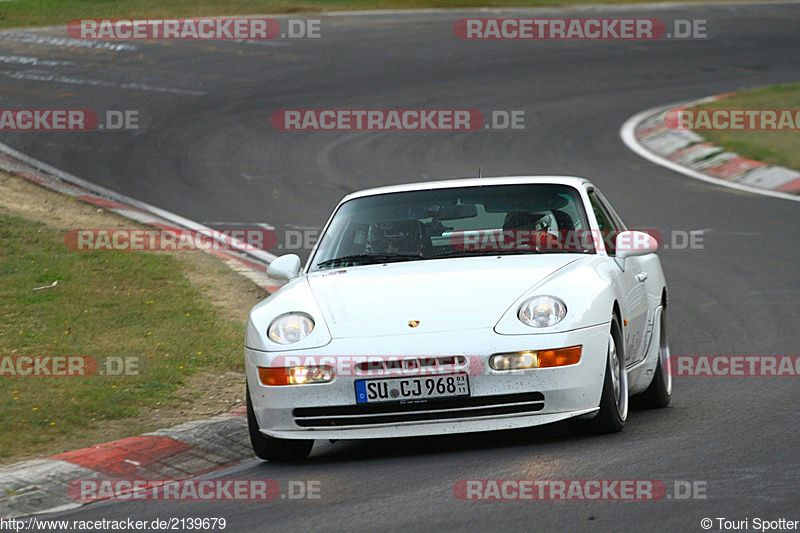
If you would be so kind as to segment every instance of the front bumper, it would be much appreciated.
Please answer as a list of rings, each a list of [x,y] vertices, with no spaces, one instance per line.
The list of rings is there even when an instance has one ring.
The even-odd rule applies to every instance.
[[[265,352],[245,348],[246,369],[251,400],[261,431],[270,436],[289,439],[348,439],[414,436],[507,429],[545,424],[596,411],[599,405],[606,365],[608,337],[608,323],[557,334],[515,335],[499,335],[490,329],[383,337],[334,340],[322,348],[295,352]],[[259,382],[257,366],[270,366],[277,357],[366,356],[451,356],[455,355],[477,356],[483,361],[483,369],[469,376],[470,398],[461,404],[451,399],[441,409],[435,401],[415,405],[382,404],[379,410],[356,403],[354,382],[366,376],[337,375],[331,383],[281,386],[264,386]],[[570,366],[509,372],[491,370],[487,358],[497,353],[560,348],[579,344],[583,346],[581,362]]]

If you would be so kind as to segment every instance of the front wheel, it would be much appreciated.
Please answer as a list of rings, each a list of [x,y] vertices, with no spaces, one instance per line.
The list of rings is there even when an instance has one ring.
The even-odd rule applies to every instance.
[[[598,414],[591,420],[572,419],[571,424],[573,429],[581,433],[587,432],[596,433],[612,433],[621,431],[624,427],[628,412],[628,383],[619,325],[615,316],[612,320],[608,337],[607,362]]]
[[[269,436],[261,433],[254,411],[248,387],[247,388],[246,400],[248,429],[252,447],[256,456],[263,460],[274,462],[291,461],[296,461],[304,459],[310,454],[314,441],[310,440],[281,439]]]

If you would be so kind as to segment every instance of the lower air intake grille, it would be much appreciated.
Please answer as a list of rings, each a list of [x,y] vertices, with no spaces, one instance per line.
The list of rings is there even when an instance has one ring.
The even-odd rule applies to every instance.
[[[429,421],[530,413],[542,410],[544,406],[544,395],[539,392],[473,397],[462,399],[432,400],[425,402],[409,402],[384,404],[297,408],[293,410],[296,424],[301,427],[323,427],[365,426],[409,422]]]

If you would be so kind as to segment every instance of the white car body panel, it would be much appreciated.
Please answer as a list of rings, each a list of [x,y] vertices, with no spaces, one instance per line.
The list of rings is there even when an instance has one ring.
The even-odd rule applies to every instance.
[[[253,308],[248,322],[245,353],[248,387],[261,433],[284,439],[336,439],[394,437],[492,430],[537,425],[597,412],[606,366],[609,325],[616,306],[619,310],[631,395],[644,391],[651,382],[658,356],[658,322],[667,286],[656,254],[616,259],[599,249],[595,254],[563,253],[450,258],[368,265],[309,272],[311,259],[297,278]],[[261,385],[256,367],[272,366],[274,361],[287,356],[417,356],[462,355],[481,357],[485,371],[469,378],[471,398],[538,392],[544,395],[543,408],[533,412],[414,421],[373,422],[365,425],[350,425],[358,414],[341,415],[350,421],[333,427],[321,422],[335,416],[305,417],[303,409],[332,407],[357,408],[354,389],[355,376],[337,376],[329,383],[281,386]],[[579,191],[592,229],[598,228],[587,193],[594,186],[586,179],[565,177],[516,177],[455,180],[379,188],[352,194],[341,201],[382,193],[457,187],[536,183],[570,185]],[[498,353],[583,345],[583,355],[578,365],[510,372],[493,371],[488,365],[489,356]],[[566,318],[555,326],[534,329],[517,320],[518,305],[533,295],[551,295],[563,299],[568,309]],[[314,332],[294,345],[278,345],[267,337],[267,327],[278,315],[299,311],[314,317]],[[419,327],[409,328],[409,320],[419,320]],[[644,271],[646,280],[636,279]]]

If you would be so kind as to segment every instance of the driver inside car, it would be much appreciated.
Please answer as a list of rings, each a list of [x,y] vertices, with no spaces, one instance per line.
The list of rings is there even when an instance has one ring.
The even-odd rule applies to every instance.
[[[558,238],[550,232],[544,213],[518,212],[507,213],[503,226],[503,233],[502,238],[507,245],[513,244],[516,249],[555,250],[559,250],[564,247]]]
[[[371,253],[388,253],[421,255],[423,248],[423,233],[420,222],[416,220],[411,220],[407,221],[399,221],[385,222],[374,224],[370,227],[370,231]]]

